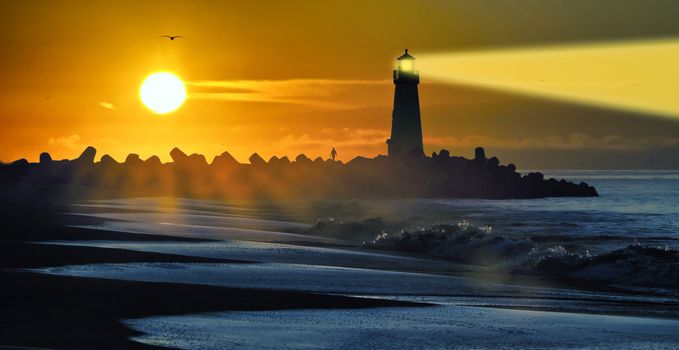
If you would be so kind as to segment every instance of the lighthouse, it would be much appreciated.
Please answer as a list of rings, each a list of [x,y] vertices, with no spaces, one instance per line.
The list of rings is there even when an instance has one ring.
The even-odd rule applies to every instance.
[[[415,68],[414,62],[415,58],[408,53],[408,49],[405,49],[405,53],[397,58],[397,66],[393,73],[393,80],[395,87],[394,101],[392,115],[392,120],[391,137],[387,140],[388,148],[388,153],[389,157],[410,154],[423,155],[423,143],[418,91],[419,77],[419,73]]]

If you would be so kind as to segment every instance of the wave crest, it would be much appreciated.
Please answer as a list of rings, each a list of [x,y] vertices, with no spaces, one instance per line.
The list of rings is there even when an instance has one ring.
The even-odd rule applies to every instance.
[[[594,286],[598,285],[679,289],[679,252],[668,247],[650,247],[635,243],[624,248],[593,255],[588,250],[568,245],[556,245],[529,238],[514,238],[492,233],[492,227],[476,227],[466,220],[456,224],[439,224],[411,231],[404,230],[397,233],[380,232],[372,241],[363,242],[364,248],[389,250],[425,254],[453,261],[498,267],[510,273],[527,274],[574,284]]]
[[[383,232],[370,241],[363,242],[363,247],[367,248],[393,250],[415,253],[423,253],[453,260],[483,264],[507,263],[520,256],[525,256],[537,245],[529,239],[516,239],[490,233],[493,229],[489,226],[476,227],[466,220],[454,225],[446,224],[439,224],[409,232],[404,230],[394,234]]]

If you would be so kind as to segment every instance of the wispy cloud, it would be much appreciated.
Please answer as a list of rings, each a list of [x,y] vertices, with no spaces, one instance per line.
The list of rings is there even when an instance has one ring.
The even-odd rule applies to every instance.
[[[332,146],[337,147],[348,147],[371,146],[377,145],[382,146],[388,137],[388,132],[376,129],[352,129],[348,128],[338,129],[329,129],[322,129],[320,136],[312,136],[308,134],[294,135],[296,134],[288,134],[279,140],[275,141],[275,145],[281,148],[315,147],[320,146],[328,147]]]
[[[197,99],[210,99],[234,101],[260,102],[298,104],[333,109],[354,108],[366,105],[355,100],[349,101],[335,98],[344,93],[361,88],[379,86],[388,86],[389,80],[345,80],[323,79],[289,79],[287,80],[239,80],[217,81],[200,81],[186,82],[190,90],[190,97]]]
[[[73,133],[73,135],[57,137],[48,139],[48,145],[52,147],[62,148],[68,150],[76,150],[82,148],[80,141],[81,139],[79,135]]]
[[[658,147],[669,147],[679,145],[679,138],[673,137],[632,137],[616,135],[612,135],[597,137],[581,133],[575,133],[568,136],[547,136],[539,138],[501,138],[473,135],[469,135],[462,137],[425,137],[425,144],[443,147],[461,147],[466,148],[479,146],[512,149],[554,149],[569,150],[584,149],[615,150],[619,151],[640,150]]]
[[[48,150],[53,156],[58,157],[72,158],[78,155],[88,146],[93,146],[99,150],[104,150],[104,154],[108,150],[120,147],[121,141],[118,139],[109,137],[90,139],[86,138],[84,139],[78,134],[72,134],[67,136],[51,137],[47,139]],[[99,153],[99,155],[103,155],[103,153]]]
[[[105,109],[111,110],[115,110],[116,108],[113,104],[109,102],[102,101],[98,103],[99,106]]]

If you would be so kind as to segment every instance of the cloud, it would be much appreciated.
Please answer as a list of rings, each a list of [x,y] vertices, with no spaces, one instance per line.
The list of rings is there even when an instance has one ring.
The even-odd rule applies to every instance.
[[[102,101],[97,104],[103,108],[110,110],[115,110],[116,108],[113,104],[109,102]]]
[[[48,145],[51,150],[57,152],[57,154],[63,154],[62,151],[66,151],[66,156],[71,156],[74,151],[76,153],[80,152],[90,145],[98,149],[109,149],[120,146],[121,142],[119,139],[107,137],[83,141],[80,135],[76,134],[73,134],[68,136],[52,137],[48,139]]]
[[[630,137],[615,135],[596,137],[581,133],[574,133],[568,136],[548,136],[540,138],[501,138],[473,135],[469,135],[462,137],[445,136],[441,137],[425,137],[425,144],[443,147],[458,147],[467,148],[479,146],[509,149],[546,149],[571,150],[588,149],[622,151],[640,150],[658,147],[669,147],[679,145],[679,138],[675,137]]]
[[[197,99],[207,99],[236,101],[281,103],[306,105],[330,109],[358,108],[371,104],[364,101],[350,101],[334,98],[341,94],[362,88],[378,86],[387,86],[391,82],[387,80],[345,80],[323,79],[290,79],[286,80],[238,80],[216,81],[202,81],[186,82],[190,89],[190,97]]]
[[[384,145],[388,136],[388,132],[377,129],[351,129],[347,128],[341,129],[332,129],[326,128],[321,131],[323,137],[314,137],[307,134],[296,135],[294,134],[288,134],[274,143],[282,148],[315,147],[322,146],[345,147],[358,147],[365,146]]]
[[[62,148],[70,150],[78,150],[82,148],[80,141],[81,139],[79,135],[75,134],[68,136],[63,136],[55,138],[49,138],[48,141],[49,146],[54,147]]]

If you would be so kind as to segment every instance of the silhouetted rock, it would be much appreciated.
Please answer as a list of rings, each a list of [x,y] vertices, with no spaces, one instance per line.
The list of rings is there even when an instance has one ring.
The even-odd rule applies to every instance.
[[[76,160],[77,162],[82,163],[88,163],[86,164],[94,163],[94,161],[96,154],[96,150],[93,146],[88,146]]]
[[[17,167],[24,167],[29,165],[30,164],[25,158],[21,158],[11,163],[12,166]]]
[[[176,147],[171,150],[170,155],[174,162],[177,163],[184,163],[188,158],[188,156],[182,151],[178,148]]]
[[[348,165],[367,164],[370,160],[371,159],[361,156],[357,156],[347,163],[347,165]]]
[[[74,194],[88,194],[87,189],[91,189],[90,196],[157,196],[271,198],[301,197],[306,198],[346,197],[471,198],[533,198],[555,196],[597,196],[596,189],[584,183],[578,184],[556,179],[545,180],[542,173],[530,173],[524,176],[516,172],[516,166],[512,164],[503,166],[495,156],[488,160],[482,148],[478,148],[472,160],[461,157],[450,157],[448,152],[443,150],[428,157],[404,154],[391,157],[381,155],[371,159],[359,156],[346,164],[329,159],[325,162],[320,156],[312,162],[303,153],[295,157],[295,167],[287,157],[272,157],[268,165],[256,152],[249,159],[252,166],[241,165],[227,152],[214,158],[213,165],[208,166],[205,157],[199,154],[187,155],[175,148],[171,152],[174,162],[163,165],[156,155],[143,162],[137,154],[128,154],[123,167],[108,155],[104,155],[98,164],[92,163],[96,151],[89,146],[77,160],[53,161],[51,166],[35,166],[24,159],[0,166],[0,184],[22,182],[21,191],[39,191],[47,186],[56,188],[51,193],[68,193],[72,189]],[[47,156],[41,154],[41,162],[46,163]],[[302,166],[313,162],[314,166]]]
[[[105,154],[100,160],[100,162],[102,165],[107,166],[117,165],[119,164],[114,158],[107,154]]]
[[[256,153],[254,153],[249,157],[249,161],[251,165],[260,166],[265,165],[266,163],[262,157]]]
[[[40,154],[39,159],[39,163],[45,165],[45,164],[49,164],[52,162],[52,158],[50,154],[46,152],[44,152]]]
[[[489,159],[488,158],[487,165],[490,168],[496,168],[498,167],[500,163],[498,158],[497,157],[493,157]]]
[[[124,163],[128,165],[138,165],[143,163],[138,154],[131,153],[130,155],[129,153],[124,162]]]
[[[271,157],[267,163],[269,164],[267,165],[276,165],[278,164],[280,159],[276,156],[275,155]]]
[[[530,172],[526,177],[526,179],[532,182],[541,182],[544,180],[544,176],[542,173],[538,172]]]
[[[295,162],[300,163],[306,164],[311,163],[311,160],[304,154],[300,154],[295,158]]]
[[[448,162],[450,158],[450,156],[449,151],[445,150],[441,150],[438,154],[435,152],[432,153],[432,159],[438,164],[444,164]]]
[[[286,156],[280,158],[276,156],[272,156],[269,161],[268,164],[270,166],[277,167],[284,166],[290,164],[290,159]]]
[[[162,164],[160,159],[158,156],[154,155],[144,161],[145,164],[152,166],[159,166]]]
[[[220,155],[216,156],[213,160],[212,164],[213,166],[224,167],[234,167],[239,165],[240,164],[227,150]]]
[[[196,166],[207,166],[208,164],[206,159],[204,155],[194,153],[189,156],[188,159],[191,165]]]

